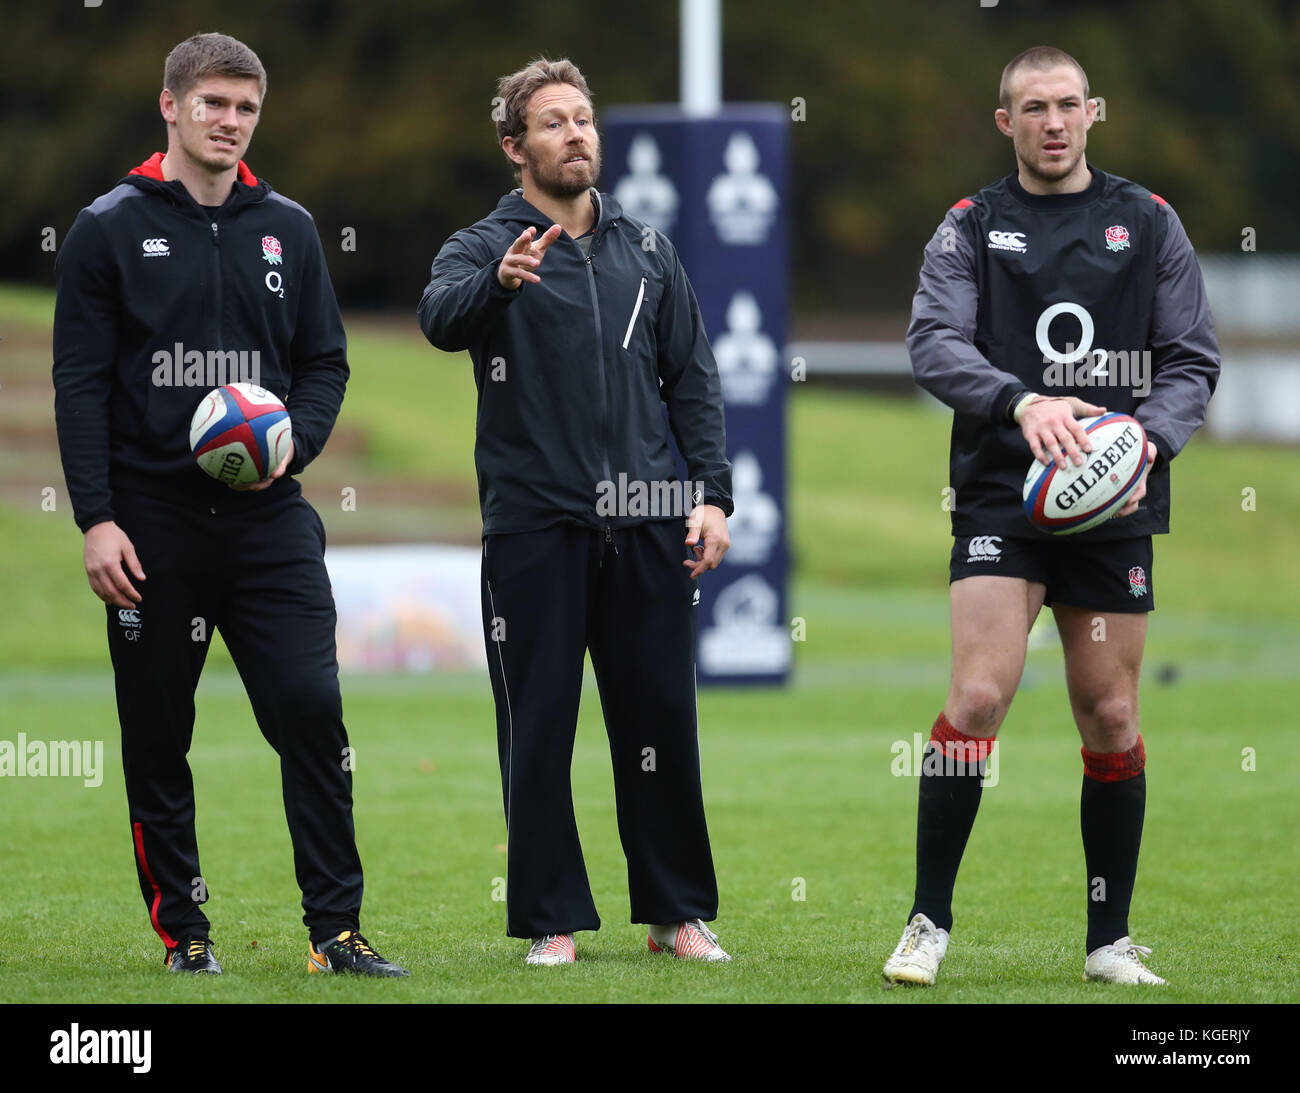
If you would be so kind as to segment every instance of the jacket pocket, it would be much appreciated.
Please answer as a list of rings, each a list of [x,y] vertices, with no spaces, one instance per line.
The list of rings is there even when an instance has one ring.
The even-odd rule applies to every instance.
[[[646,284],[646,278],[642,276],[640,283],[636,300],[622,343],[622,348],[627,349],[629,344],[633,329],[639,314],[644,299]]]

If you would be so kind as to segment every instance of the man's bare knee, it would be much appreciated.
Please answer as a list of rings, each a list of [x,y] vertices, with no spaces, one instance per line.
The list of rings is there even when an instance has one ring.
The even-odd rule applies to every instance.
[[[1105,744],[1104,751],[1124,751],[1135,742],[1137,733],[1137,703],[1128,695],[1108,695],[1079,709],[1080,729],[1097,744]]]
[[[985,737],[994,735],[1005,716],[1010,703],[1011,695],[1005,695],[997,684],[988,679],[971,679],[954,685],[949,719],[964,736]]]

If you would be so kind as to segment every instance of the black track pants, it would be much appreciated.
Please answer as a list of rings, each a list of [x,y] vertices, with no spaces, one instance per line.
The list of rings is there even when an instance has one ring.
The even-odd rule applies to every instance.
[[[299,494],[243,513],[212,512],[118,491],[114,498],[118,524],[132,541],[147,579],[135,583],[144,600],[132,611],[108,607],[108,636],[115,676],[128,804],[139,883],[155,929],[169,948],[187,934],[208,936],[209,923],[200,906],[219,878],[202,878],[195,835],[193,784],[187,758],[194,726],[194,694],[214,627],[221,632],[244,682],[261,732],[280,756],[284,800],[306,923],[314,942],[357,927],[362,894],[362,872],[354,837],[350,770],[337,673],[334,604],[323,559],[324,532],[317,514]]]
[[[507,934],[520,938],[598,929],[600,922],[590,891],[573,810],[570,771],[586,650],[591,650],[613,761],[619,832],[627,863],[632,922],[667,923],[692,918],[715,919],[718,897],[703,808],[696,717],[694,646],[696,586],[681,563],[688,557],[682,520],[644,524],[606,534],[568,524],[538,531],[485,537],[482,570],[482,599],[486,644],[495,703],[508,837]]]

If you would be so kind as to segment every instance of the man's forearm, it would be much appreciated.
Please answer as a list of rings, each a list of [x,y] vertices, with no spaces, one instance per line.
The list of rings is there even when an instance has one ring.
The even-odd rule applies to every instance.
[[[437,348],[450,352],[463,351],[482,335],[487,325],[506,310],[525,290],[524,286],[511,290],[505,288],[498,279],[496,262],[476,268],[471,264],[447,262],[440,256],[433,264],[430,281],[423,293],[417,312],[420,327],[427,340]]]
[[[907,343],[915,380],[924,389],[954,410],[1000,423],[1008,423],[1013,403],[1029,389],[1019,378],[992,365],[965,335],[933,319],[917,314],[915,310],[907,336]]]

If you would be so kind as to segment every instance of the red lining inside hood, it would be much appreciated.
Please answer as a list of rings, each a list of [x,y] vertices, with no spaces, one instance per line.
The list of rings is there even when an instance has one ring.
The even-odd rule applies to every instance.
[[[161,170],[161,163],[166,153],[158,152],[129,172],[130,175],[139,175],[161,181],[165,180]],[[252,173],[242,159],[238,162],[237,175],[237,181],[251,187],[258,186],[258,180]]]

